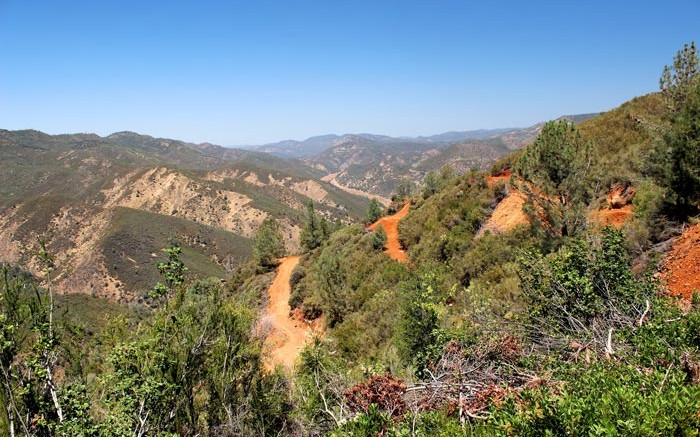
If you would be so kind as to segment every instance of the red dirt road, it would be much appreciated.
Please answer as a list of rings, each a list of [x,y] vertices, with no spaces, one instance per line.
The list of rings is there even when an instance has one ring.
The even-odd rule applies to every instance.
[[[276,276],[268,291],[269,295],[269,301],[264,320],[271,325],[271,331],[266,339],[264,348],[267,352],[265,364],[266,368],[271,371],[279,364],[287,370],[291,370],[301,350],[311,339],[315,330],[313,325],[319,325],[313,322],[310,326],[298,313],[296,317],[292,317],[291,309],[288,303],[291,291],[289,280],[292,272],[300,260],[301,256],[290,256],[281,259]]]
[[[399,240],[398,225],[399,221],[405,217],[408,213],[410,208],[410,203],[406,203],[400,211],[393,215],[381,218],[376,222],[369,226],[368,230],[375,231],[380,224],[384,229],[387,235],[387,242],[385,246],[385,253],[393,259],[400,262],[409,262],[405,252],[402,248]]]

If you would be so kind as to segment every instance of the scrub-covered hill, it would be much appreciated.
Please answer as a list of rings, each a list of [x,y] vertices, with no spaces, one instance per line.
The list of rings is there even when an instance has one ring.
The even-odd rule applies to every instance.
[[[291,251],[299,247],[300,209],[311,200],[328,219],[350,221],[361,216],[368,201],[317,179],[318,173],[297,161],[287,161],[264,154],[204,144],[199,145],[125,132],[102,137],[93,134],[49,135],[35,131],[4,131],[0,133],[0,160],[3,170],[0,181],[0,261],[23,264],[37,274],[41,271],[32,258],[40,239],[45,240],[49,251],[56,259],[55,289],[65,292],[85,293],[119,299],[147,289],[154,284],[155,265],[165,257],[161,249],[175,243],[187,248],[184,255],[191,260],[193,274],[203,277],[212,275],[225,278],[233,267],[251,256],[251,238],[262,221],[269,216],[281,220],[287,246]]]

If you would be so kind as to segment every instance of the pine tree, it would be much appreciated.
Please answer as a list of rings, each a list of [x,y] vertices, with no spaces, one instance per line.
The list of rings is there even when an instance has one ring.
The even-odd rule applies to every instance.
[[[672,196],[672,211],[682,218],[697,211],[700,200],[700,64],[695,44],[691,43],[678,52],[674,60],[673,66],[666,66],[660,81],[661,89],[670,110],[670,126],[652,161],[662,169],[659,173],[662,185],[670,189]]]
[[[369,224],[373,223],[380,219],[382,215],[382,210],[380,205],[376,198],[373,198],[370,202],[366,213],[365,222]]]
[[[682,107],[692,90],[696,85],[698,73],[700,73],[699,60],[695,43],[693,42],[689,44],[685,44],[683,49],[677,52],[672,66],[665,66],[660,81],[660,87],[665,98],[672,112],[678,112]]]
[[[387,241],[387,236],[386,232],[382,226],[378,226],[376,230],[372,235],[371,241],[372,247],[376,250],[380,250],[386,245]]]
[[[253,257],[256,264],[264,269],[269,269],[274,267],[278,258],[284,255],[284,241],[279,223],[273,217],[267,217],[261,224],[254,238]]]
[[[307,251],[309,251],[321,246],[321,245],[328,237],[331,231],[330,226],[326,219],[317,215],[312,201],[308,202],[306,210],[306,214],[304,218],[304,222],[300,237],[302,248]]]
[[[547,122],[532,145],[528,146],[514,166],[515,171],[525,183],[520,187],[528,196],[526,211],[533,223],[542,227],[550,237],[563,237],[576,235],[584,229],[586,222],[585,209],[590,199],[588,179],[591,162],[591,144],[583,139],[575,125],[565,120]]]

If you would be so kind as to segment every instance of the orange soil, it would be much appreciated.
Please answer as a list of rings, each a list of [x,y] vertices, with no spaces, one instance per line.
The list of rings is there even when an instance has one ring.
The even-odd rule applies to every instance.
[[[616,209],[604,209],[596,211],[593,216],[596,221],[602,226],[607,226],[609,225],[619,229],[634,215],[632,208],[632,205],[625,205],[624,207]]]
[[[685,231],[681,236],[673,245],[671,251],[667,254],[663,276],[665,280],[671,295],[680,295],[685,299],[691,299],[694,291],[700,292],[700,224],[696,224]]]
[[[292,272],[300,260],[300,256],[290,256],[281,259],[276,276],[268,291],[269,295],[269,302],[265,316],[265,321],[271,324],[272,329],[265,342],[265,350],[269,352],[266,358],[265,367],[272,372],[277,365],[281,365],[287,370],[291,370],[301,350],[316,332],[320,332],[320,318],[310,324],[305,321],[300,311],[291,312],[291,308],[288,303],[291,291],[289,280]]]
[[[508,183],[512,173],[511,169],[508,169],[497,175],[488,177],[487,179],[487,183],[490,188],[492,186],[499,181],[504,181],[502,182]]]
[[[483,235],[484,232],[488,230],[492,233],[501,233],[509,231],[519,225],[529,223],[529,219],[525,214],[523,210],[523,206],[526,200],[526,196],[521,192],[511,189],[510,193],[498,204],[489,218],[479,231],[479,235]]]
[[[399,240],[398,225],[399,221],[405,217],[408,213],[410,208],[410,203],[406,203],[400,211],[393,215],[381,218],[376,222],[369,226],[368,230],[375,231],[380,224],[384,229],[387,235],[387,242],[385,246],[385,253],[393,259],[402,262],[409,262],[405,252],[402,248]]]
[[[591,215],[592,220],[603,226],[612,226],[619,229],[629,220],[633,217],[634,214],[631,203],[636,193],[635,187],[631,186],[618,185],[612,188],[607,195],[607,207],[600,210],[594,211]]]

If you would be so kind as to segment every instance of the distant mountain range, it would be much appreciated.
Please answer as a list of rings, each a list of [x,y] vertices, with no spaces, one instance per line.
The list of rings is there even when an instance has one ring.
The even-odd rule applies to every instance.
[[[516,128],[484,129],[466,131],[453,131],[429,136],[407,137],[394,137],[367,133],[339,135],[333,134],[314,136],[301,141],[291,139],[262,145],[242,146],[243,149],[260,152],[283,158],[303,158],[320,154],[333,147],[342,139],[352,137],[373,141],[375,145],[388,144],[405,144],[413,143],[426,145],[438,143],[446,146],[471,140],[484,140],[502,137],[516,136],[520,132],[526,132],[534,127]],[[576,123],[580,123],[598,115],[598,113],[571,115],[559,117],[568,119]],[[534,126],[541,126],[541,122]]]

